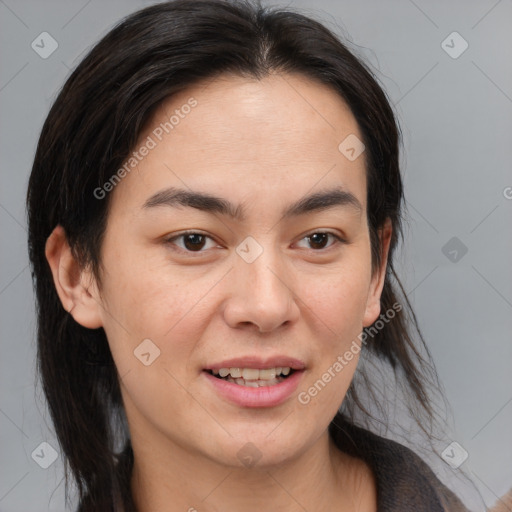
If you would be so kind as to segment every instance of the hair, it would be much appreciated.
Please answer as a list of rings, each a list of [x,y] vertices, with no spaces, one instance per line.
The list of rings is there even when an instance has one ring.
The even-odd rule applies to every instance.
[[[261,80],[271,73],[297,73],[332,89],[347,103],[358,124],[366,150],[367,208],[373,272],[381,262],[379,231],[389,218],[393,228],[381,301],[381,311],[395,310],[395,316],[380,329],[373,329],[364,346],[377,360],[388,364],[406,387],[410,414],[430,436],[436,413],[429,391],[439,384],[432,360],[414,314],[394,269],[393,256],[402,232],[403,189],[399,166],[400,128],[386,95],[372,72],[329,28],[309,17],[286,9],[233,0],[176,0],[147,7],[125,18],[98,42],[68,78],[54,102],[40,134],[27,192],[29,253],[37,303],[37,369],[64,459],[67,495],[69,470],[77,484],[81,512],[97,510],[135,510],[129,484],[134,455],[126,429],[118,376],[104,329],[84,329],[61,305],[45,255],[45,243],[56,225],[62,225],[73,254],[81,266],[90,268],[100,284],[101,280],[100,252],[108,215],[109,195],[100,201],[93,192],[111,179],[136,146],[140,134],[163,101],[193,85],[226,73]],[[345,420],[354,424],[358,412],[364,419],[372,416],[363,402],[378,386],[362,367],[356,371],[368,389],[364,392],[354,378],[343,402]]]

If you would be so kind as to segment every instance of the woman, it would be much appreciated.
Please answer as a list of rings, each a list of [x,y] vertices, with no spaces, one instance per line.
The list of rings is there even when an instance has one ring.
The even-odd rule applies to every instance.
[[[392,258],[400,235],[402,190],[399,166],[399,129],[385,95],[366,67],[322,24],[293,12],[234,2],[177,0],[152,6],[128,17],[101,40],[71,75],[53,105],[41,133],[28,189],[29,243],[38,304],[38,363],[60,446],[78,487],[81,511],[217,510],[456,511],[467,509],[412,450],[357,425],[357,417],[372,418],[365,404],[378,382],[357,361],[365,355],[405,376],[413,416],[427,433],[436,420],[429,394],[437,382],[426,347],[416,348],[406,318],[417,328],[405,295],[398,296]],[[370,395],[360,386],[366,381]]]

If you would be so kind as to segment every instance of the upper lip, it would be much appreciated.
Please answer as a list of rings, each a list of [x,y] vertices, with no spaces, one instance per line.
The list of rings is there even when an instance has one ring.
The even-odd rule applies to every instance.
[[[221,368],[243,368],[266,369],[280,367],[289,367],[295,370],[302,370],[305,368],[305,364],[301,360],[291,357],[278,355],[270,358],[264,358],[256,356],[248,356],[228,359],[221,362],[212,364],[206,367],[207,370],[218,370]]]

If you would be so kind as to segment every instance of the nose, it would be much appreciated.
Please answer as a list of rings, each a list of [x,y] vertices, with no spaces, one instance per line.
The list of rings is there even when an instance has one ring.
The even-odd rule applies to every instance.
[[[249,263],[237,256],[235,262],[235,267],[230,274],[231,283],[230,296],[225,302],[224,317],[227,324],[233,328],[247,328],[256,329],[263,333],[271,332],[286,324],[291,325],[298,319],[300,312],[293,289],[293,279],[289,272],[286,272],[274,251],[265,249],[261,255],[253,262]]]

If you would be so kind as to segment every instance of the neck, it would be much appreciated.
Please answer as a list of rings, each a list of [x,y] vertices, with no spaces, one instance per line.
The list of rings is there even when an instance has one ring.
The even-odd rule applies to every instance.
[[[131,481],[132,491],[138,512],[146,512],[157,510],[163,512],[204,511],[243,512],[259,512],[270,504],[281,512],[301,512],[305,510],[342,511],[355,511],[358,498],[354,483],[354,459],[339,450],[326,430],[315,444],[292,460],[272,467],[252,468],[226,467],[198,453],[191,453],[178,446],[174,445],[167,450],[162,450],[160,445],[147,443],[132,436],[132,444],[135,457]]]

